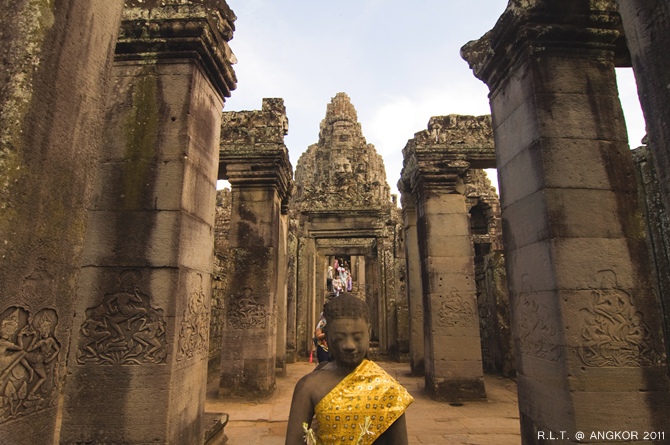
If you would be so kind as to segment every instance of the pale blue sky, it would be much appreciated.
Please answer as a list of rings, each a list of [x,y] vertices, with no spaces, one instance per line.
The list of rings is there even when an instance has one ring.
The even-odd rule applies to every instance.
[[[280,97],[284,99],[289,120],[289,133],[285,140],[294,169],[301,153],[318,140],[319,124],[325,115],[326,106],[337,92],[348,93],[357,112],[365,137],[384,158],[388,182],[394,194],[402,165],[402,149],[415,132],[425,129],[430,116],[453,114],[489,114],[488,88],[476,78],[459,54],[461,46],[480,37],[493,26],[507,5],[507,0],[415,0],[411,3],[397,0],[227,0],[238,17],[234,37],[230,45],[238,60],[235,70],[238,77],[238,87],[227,100],[224,111],[261,109],[262,97]],[[633,147],[637,146],[644,133],[644,126],[631,73],[623,71],[621,83],[621,94]]]

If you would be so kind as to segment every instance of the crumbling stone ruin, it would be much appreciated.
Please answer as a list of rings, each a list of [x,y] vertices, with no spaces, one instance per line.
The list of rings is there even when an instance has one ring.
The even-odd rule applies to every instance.
[[[398,209],[391,198],[383,161],[372,145],[366,142],[354,107],[346,93],[337,93],[327,107],[326,115],[321,123],[318,143],[311,145],[298,161],[296,169],[296,190],[290,205],[291,211],[297,222],[297,279],[296,298],[298,309],[296,349],[305,353],[311,349],[313,330],[327,295],[326,278],[328,266],[334,263],[335,258],[347,258],[353,278],[353,292],[368,302],[372,317],[372,340],[378,342],[380,354],[398,354],[407,352],[399,342],[397,320],[406,305],[406,296],[398,294],[399,279],[398,274],[402,258]]]
[[[566,431],[574,438],[575,432],[605,430],[612,419],[628,419],[627,429],[639,431],[661,429],[668,419],[668,367],[662,305],[667,305],[667,295],[659,298],[646,237],[633,160],[629,147],[615,79],[615,66],[633,65],[647,122],[652,158],[656,158],[666,209],[670,190],[667,186],[668,98],[667,75],[657,71],[668,67],[667,57],[660,57],[659,48],[667,46],[668,26],[655,19],[668,18],[668,7],[647,3],[622,1],[556,3],[542,0],[528,3],[512,1],[493,29],[480,39],[466,44],[461,51],[476,76],[489,86],[500,191],[504,246],[513,323],[522,438],[525,444],[541,443],[536,431]]]
[[[308,354],[316,316],[328,295],[325,274],[333,258],[347,259],[354,276],[354,292],[371,306],[376,355],[408,361],[413,372],[424,374],[427,392],[435,399],[450,402],[486,399],[483,371],[517,376],[522,444],[544,444],[548,433],[576,444],[575,431],[604,431],[621,424],[629,431],[664,431],[670,416],[668,370],[670,319],[668,258],[670,183],[669,7],[665,2],[512,0],[492,31],[461,49],[473,72],[490,88],[491,116],[436,116],[406,144],[400,184],[402,211],[389,192],[381,157],[366,143],[351,100],[341,92],[328,105],[318,141],[299,159],[294,177],[283,139],[289,126],[282,99],[264,99],[260,111],[220,112],[237,83],[229,43],[236,18],[224,0],[60,0],[56,2],[0,2],[0,296],[0,442],[19,445],[46,443],[203,444],[211,420],[204,412],[207,370],[219,373],[219,394],[267,395],[287,364]],[[633,66],[648,130],[647,145],[630,152],[614,76],[614,66]],[[501,188],[499,202],[480,169],[496,167]],[[216,179],[228,179],[230,192],[216,192]],[[587,436],[579,443],[602,443]]]
[[[223,395],[270,394],[275,388],[275,366],[285,367],[286,360],[287,275],[285,266],[287,259],[288,202],[293,186],[292,170],[284,137],[288,130],[288,120],[282,99],[264,99],[261,111],[223,112],[219,148],[219,178],[228,180],[231,185],[231,206],[229,234],[228,288],[223,297],[224,319],[222,342],[219,392]]]

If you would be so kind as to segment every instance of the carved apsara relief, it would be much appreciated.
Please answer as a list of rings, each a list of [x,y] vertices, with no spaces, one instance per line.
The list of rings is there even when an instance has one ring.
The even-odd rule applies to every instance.
[[[453,287],[448,297],[442,301],[435,320],[435,324],[439,327],[472,327],[476,316],[472,304],[468,298],[465,298]]]
[[[522,280],[522,288],[517,298],[515,315],[518,347],[521,353],[527,355],[532,355],[537,357],[554,361],[558,361],[562,354],[558,339],[558,329],[549,309],[546,304],[537,298],[537,294],[531,290],[528,275],[523,275]]]
[[[59,375],[59,357],[61,345],[55,335],[58,319],[57,311],[50,308],[43,309],[34,314],[22,307],[12,306],[0,313],[0,422],[20,417],[53,405],[57,402]]]
[[[598,287],[592,291],[586,306],[580,310],[581,325],[580,346],[578,350],[579,357],[585,365],[592,367],[625,366],[643,366],[650,365],[656,362],[658,358],[653,345],[653,340],[649,329],[645,323],[643,314],[636,309],[631,300],[631,295],[618,286],[616,273],[611,270],[598,271],[597,277]]]
[[[138,270],[126,270],[119,274],[119,285],[115,291],[104,295],[100,304],[86,310],[86,319],[80,329],[81,335],[76,359],[79,364],[93,363],[103,365],[157,364],[164,362],[167,355],[165,329],[166,323],[163,318],[163,310],[152,307],[150,297],[140,291],[139,284],[143,278]]]
[[[202,287],[202,276],[198,274],[201,282],[197,291],[192,292],[189,298],[188,305],[184,312],[180,330],[178,342],[177,361],[200,356],[207,354],[210,319],[210,311]]]
[[[232,329],[248,329],[252,328],[265,329],[267,325],[267,315],[265,306],[257,301],[253,294],[253,290],[249,287],[245,287],[241,295],[238,295],[231,300],[228,309],[228,323]]]

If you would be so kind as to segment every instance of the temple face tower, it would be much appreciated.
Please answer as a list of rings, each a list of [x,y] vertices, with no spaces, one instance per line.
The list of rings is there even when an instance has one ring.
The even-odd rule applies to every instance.
[[[366,208],[373,206],[381,208],[390,204],[390,189],[386,181],[386,175],[382,158],[376,151],[373,145],[367,143],[362,133],[361,125],[358,120],[356,111],[349,98],[345,93],[338,93],[327,107],[326,116],[320,125],[319,142],[309,147],[306,153],[300,158],[296,172],[296,186],[295,207],[300,210]]]
[[[398,338],[396,318],[406,313],[406,302],[400,302],[397,297],[399,265],[405,261],[397,261],[396,254],[403,251],[395,246],[399,239],[397,232],[400,228],[398,211],[392,201],[382,158],[376,151],[373,145],[366,142],[354,107],[346,93],[338,93],[327,106],[326,115],[321,123],[318,143],[311,145],[298,161],[295,178],[295,191],[290,210],[298,221],[296,312],[296,342],[298,354],[309,351],[313,329],[328,292],[326,283],[328,266],[333,264],[335,259],[346,262],[352,276],[352,291],[368,302],[372,315],[373,341],[379,341],[380,353],[394,353],[404,348],[399,345],[408,343]]]

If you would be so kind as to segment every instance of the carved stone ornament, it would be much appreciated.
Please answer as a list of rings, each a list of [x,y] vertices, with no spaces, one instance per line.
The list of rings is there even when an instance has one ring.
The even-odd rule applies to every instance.
[[[252,328],[265,329],[267,325],[267,314],[264,305],[258,302],[254,296],[251,288],[245,287],[241,296],[240,294],[232,300],[228,309],[228,323],[232,329],[250,329]]]
[[[0,313],[0,423],[32,413],[56,404],[60,378],[58,357],[61,350],[61,342],[55,337],[58,315],[54,309],[45,308],[32,315],[29,310],[22,307],[12,306]]]
[[[521,354],[530,355],[549,360],[556,361],[560,359],[562,352],[558,345],[558,332],[554,319],[550,316],[551,312],[544,302],[538,299],[537,294],[533,292],[528,283],[528,275],[523,275],[522,280],[522,289],[518,297],[516,305],[516,330],[518,334],[518,346]]]
[[[100,304],[86,310],[86,319],[80,329],[81,336],[77,353],[77,363],[82,364],[92,363],[102,365],[158,364],[164,362],[167,355],[165,329],[166,323],[163,318],[163,310],[151,306],[150,297],[139,290],[139,284],[143,278],[138,270],[126,270],[119,274],[119,285],[116,291],[104,295]]]
[[[435,323],[438,327],[472,327],[474,324],[474,319],[475,315],[471,304],[468,300],[459,294],[455,288],[452,288],[448,298],[443,300],[439,309]]]
[[[206,303],[206,299],[202,287],[201,283],[198,291],[192,292],[189,300],[188,307],[185,309],[179,334],[177,356],[177,361],[190,358],[206,355],[208,346],[209,329],[210,321],[210,310]],[[200,276],[201,281],[203,276]]]
[[[357,113],[346,93],[338,93],[327,107],[326,116],[320,126],[319,142],[310,146],[298,161],[295,174],[296,182],[296,192],[293,198],[293,204],[300,210],[337,210],[361,208],[381,208],[390,204],[390,189],[387,184],[383,158],[376,151],[373,145],[367,143],[362,133],[361,125],[357,120]]]
[[[647,366],[655,363],[658,359],[654,349],[653,342],[649,329],[645,323],[643,314],[637,310],[631,301],[631,296],[617,285],[616,273],[610,269],[598,272],[599,288],[592,291],[587,306],[580,310],[581,326],[580,345],[578,352],[579,357],[586,366],[595,367],[623,366],[632,367]]]

